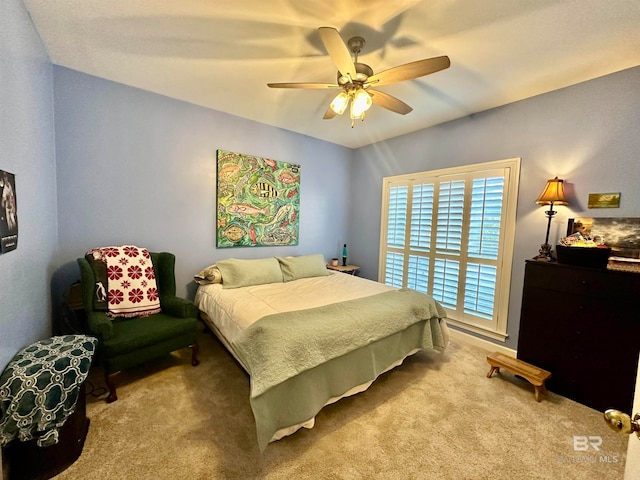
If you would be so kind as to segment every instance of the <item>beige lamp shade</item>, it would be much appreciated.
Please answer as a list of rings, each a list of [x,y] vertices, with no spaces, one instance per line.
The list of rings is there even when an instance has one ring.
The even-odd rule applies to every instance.
[[[538,198],[535,203],[539,205],[547,205],[551,204],[560,205],[567,205],[568,203],[565,197],[563,187],[563,180],[559,180],[557,176],[554,179],[548,180],[544,189]]]

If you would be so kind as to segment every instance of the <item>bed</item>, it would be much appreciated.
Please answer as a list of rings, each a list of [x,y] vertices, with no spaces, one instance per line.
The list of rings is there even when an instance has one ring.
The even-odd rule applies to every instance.
[[[306,256],[249,260],[231,259],[220,261],[199,273],[195,278],[199,284],[195,299],[203,320],[249,374],[251,387],[250,402],[255,418],[258,443],[261,451],[271,442],[293,433],[301,428],[313,428],[317,414],[323,407],[340,399],[366,390],[379,375],[401,364],[404,359],[422,349],[444,349],[448,342],[445,310],[429,296],[407,289],[398,289],[352,275],[327,270],[322,254]]]

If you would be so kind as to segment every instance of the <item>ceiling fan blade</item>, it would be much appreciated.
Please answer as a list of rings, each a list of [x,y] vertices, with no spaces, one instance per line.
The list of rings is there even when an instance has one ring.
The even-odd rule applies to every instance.
[[[370,89],[366,91],[370,94],[373,103],[387,109],[400,114],[404,115],[414,110],[410,106],[393,96],[377,90]]]
[[[312,89],[319,89],[336,88],[341,87],[337,84],[319,83],[267,83],[268,87],[273,88],[289,88]]]
[[[341,74],[345,75],[349,74],[352,79],[356,79],[356,70],[349,50],[337,30],[332,27],[320,27],[319,32],[323,43],[329,55]]]
[[[433,73],[448,68],[450,65],[449,57],[444,56],[421,60],[393,67],[384,71],[369,77],[366,83],[377,86],[389,84],[416,78]]]
[[[323,117],[323,119],[331,119],[335,117],[337,115],[335,111],[330,107],[329,107],[325,113]]]

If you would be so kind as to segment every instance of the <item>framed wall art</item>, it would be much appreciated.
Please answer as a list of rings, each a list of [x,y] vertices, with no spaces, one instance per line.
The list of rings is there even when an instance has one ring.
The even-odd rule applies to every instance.
[[[217,150],[216,203],[217,207],[216,247],[292,246],[298,244],[299,233],[300,187],[300,165],[293,164],[255,156],[223,150]]]
[[[0,253],[4,253],[17,249],[18,237],[17,199],[16,195],[15,175],[0,169]]]
[[[588,195],[588,209],[601,208],[620,208],[620,192],[616,193],[593,193]]]

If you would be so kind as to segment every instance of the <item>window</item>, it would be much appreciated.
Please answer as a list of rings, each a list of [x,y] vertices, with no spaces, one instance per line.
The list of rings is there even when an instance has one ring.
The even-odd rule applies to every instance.
[[[520,159],[506,160],[393,177],[383,178],[383,197],[379,279],[389,285],[414,289],[431,295],[447,310],[449,323],[503,341],[506,337],[509,287],[515,230],[516,206]]]

